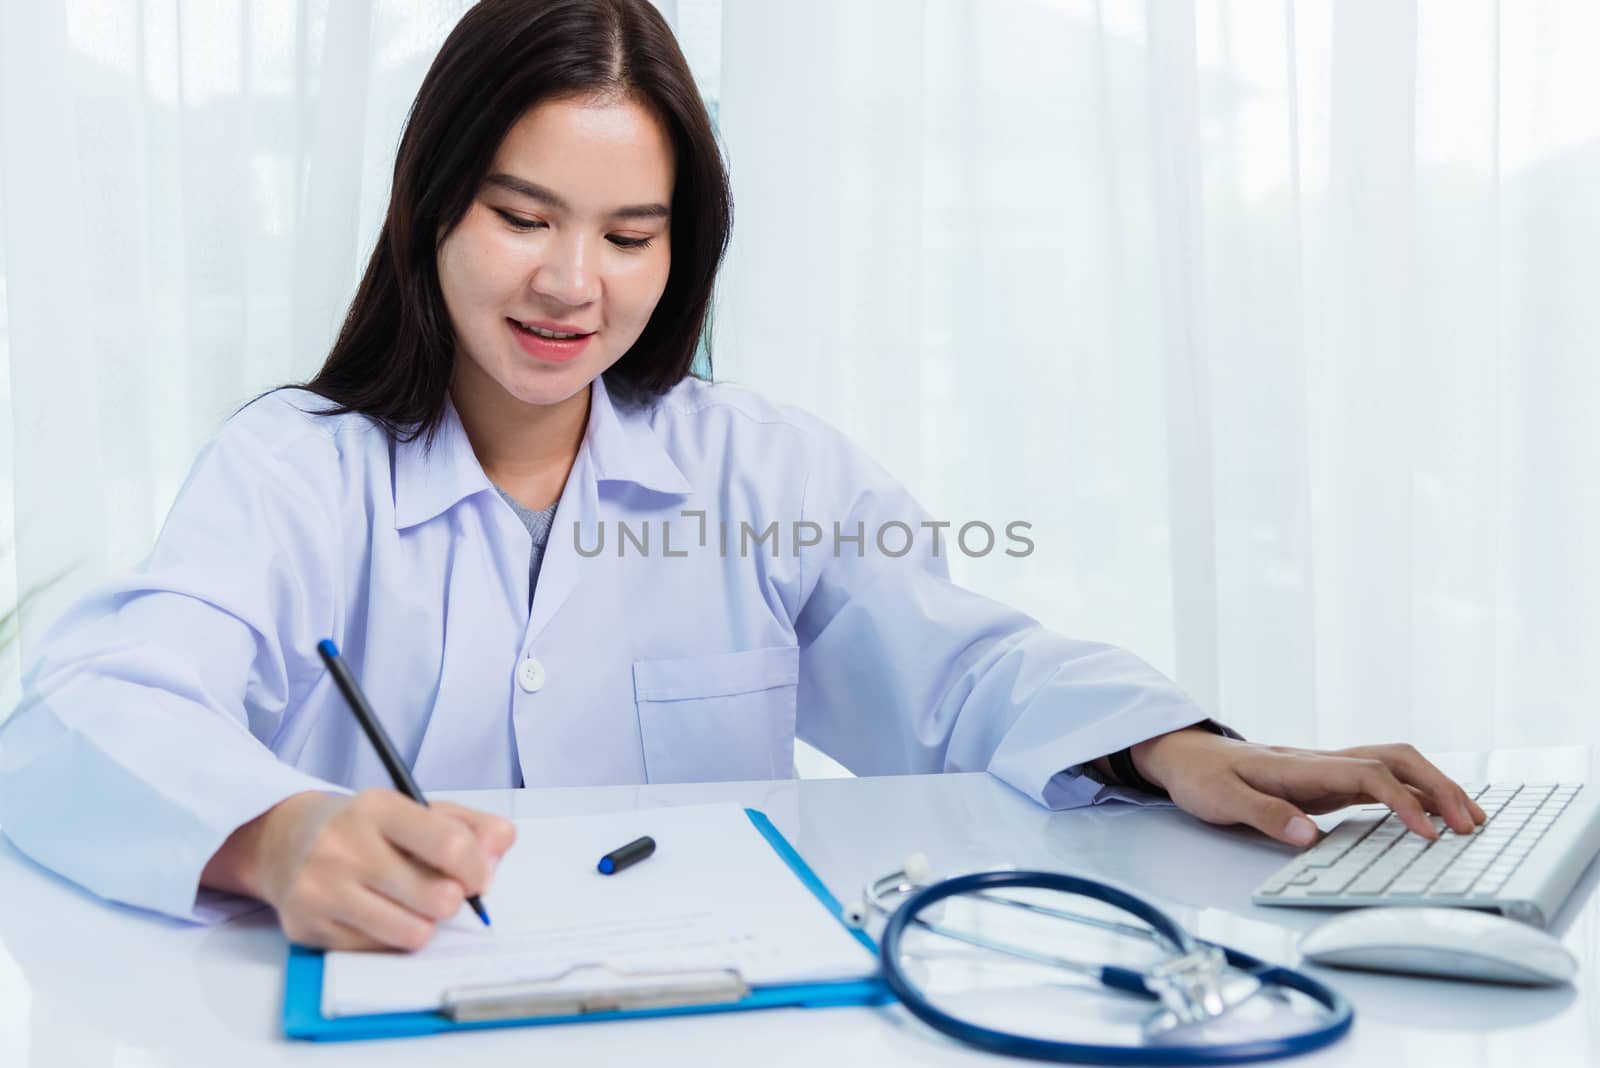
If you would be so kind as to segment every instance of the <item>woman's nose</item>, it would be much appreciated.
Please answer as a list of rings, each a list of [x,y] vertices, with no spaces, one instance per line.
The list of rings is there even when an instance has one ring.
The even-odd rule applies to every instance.
[[[597,280],[591,264],[593,252],[584,237],[576,236],[552,243],[548,246],[548,256],[535,272],[533,279],[533,288],[541,294],[568,306],[579,306],[591,302],[597,295]]]

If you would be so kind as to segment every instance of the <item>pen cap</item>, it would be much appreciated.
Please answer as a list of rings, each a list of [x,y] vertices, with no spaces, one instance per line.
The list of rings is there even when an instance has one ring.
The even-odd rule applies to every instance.
[[[656,847],[654,839],[648,836],[644,836],[614,850],[602,857],[596,868],[603,874],[613,874],[652,855]]]

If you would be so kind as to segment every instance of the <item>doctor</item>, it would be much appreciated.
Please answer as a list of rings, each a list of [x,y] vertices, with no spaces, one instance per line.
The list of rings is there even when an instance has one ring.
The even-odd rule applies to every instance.
[[[485,0],[455,27],[422,84],[399,149],[387,218],[342,330],[323,368],[305,388],[274,391],[238,411],[200,455],[145,563],[92,591],[57,623],[27,675],[22,703],[0,733],[0,827],[30,856],[104,897],[182,917],[209,920],[237,893],[271,903],[291,939],[336,948],[419,947],[468,894],[485,890],[514,833],[507,820],[444,803],[425,810],[395,793],[317,656],[320,638],[338,643],[424,790],[787,777],[798,735],[862,774],[986,769],[1042,804],[1061,809],[1116,796],[1116,785],[1164,789],[1189,813],[1305,845],[1316,833],[1304,814],[1375,798],[1430,837],[1429,810],[1463,833],[1485,818],[1460,788],[1405,744],[1320,752],[1255,745],[1205,729],[1206,713],[1169,681],[1126,651],[1064,637],[947,580],[948,538],[889,475],[817,418],[689,373],[732,220],[727,177],[695,84],[668,28],[647,0]]]

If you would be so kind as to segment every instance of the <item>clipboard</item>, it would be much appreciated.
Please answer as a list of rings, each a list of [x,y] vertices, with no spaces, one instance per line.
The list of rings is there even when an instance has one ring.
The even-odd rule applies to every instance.
[[[459,1030],[555,1024],[786,1007],[813,1008],[885,1004],[894,998],[880,976],[840,981],[748,986],[734,970],[687,972],[633,977],[628,985],[605,984],[587,989],[581,984],[541,993],[535,984],[498,984],[494,987],[447,992],[446,1005],[441,1010],[333,1017],[322,1015],[323,951],[291,944],[286,966],[282,1024],[286,1038],[331,1041],[419,1036]],[[762,812],[746,808],[747,817],[804,886],[843,925],[841,906],[794,848]],[[851,934],[876,958],[878,947],[864,931],[851,930]]]

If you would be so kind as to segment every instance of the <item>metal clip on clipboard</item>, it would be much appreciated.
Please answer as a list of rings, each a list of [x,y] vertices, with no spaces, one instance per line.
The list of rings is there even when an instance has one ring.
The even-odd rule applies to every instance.
[[[627,972],[602,964],[579,964],[556,976],[538,980],[480,984],[446,989],[439,1011],[454,1022],[465,1023],[738,1002],[752,992],[736,969],[712,969],[689,971]]]

